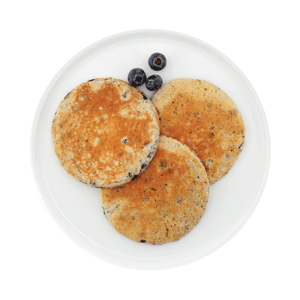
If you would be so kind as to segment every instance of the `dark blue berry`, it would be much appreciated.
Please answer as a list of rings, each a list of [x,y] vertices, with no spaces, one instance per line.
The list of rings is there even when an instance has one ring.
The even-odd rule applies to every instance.
[[[163,54],[159,53],[154,53],[149,57],[148,61],[150,68],[156,71],[162,70],[166,65],[167,61],[165,56]]]
[[[131,85],[135,87],[140,86],[146,82],[146,75],[144,71],[140,68],[135,68],[130,71],[128,75],[128,81]]]
[[[155,74],[156,75],[152,75],[147,78],[146,84],[146,88],[151,91],[154,91],[158,89],[162,86],[163,82],[162,78],[159,75]]]

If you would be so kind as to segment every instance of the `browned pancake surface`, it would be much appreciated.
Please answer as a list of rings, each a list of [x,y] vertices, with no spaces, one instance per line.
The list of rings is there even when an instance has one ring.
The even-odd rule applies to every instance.
[[[170,136],[191,148],[204,163],[211,184],[224,176],[234,164],[243,148],[244,144],[244,136],[245,126],[241,115],[237,107],[231,99],[220,89],[211,83],[203,80],[185,79],[178,79],[167,83],[159,90],[154,94],[152,102],[158,110],[162,135]]]
[[[126,183],[146,167],[152,158],[156,150],[159,133],[156,111],[146,96],[125,82],[109,78],[107,79],[96,79],[82,84],[69,93],[58,109],[53,122],[52,133],[55,151],[62,165],[70,175],[89,185],[97,187],[110,187]]]
[[[138,242],[142,242],[152,244],[161,244],[176,241],[190,231],[199,221],[205,210],[209,195],[209,184],[206,172],[202,164],[199,159],[190,149],[174,139],[161,136],[156,154],[146,170],[135,179],[125,185],[109,189],[101,189],[100,193],[103,208],[108,219],[118,232],[129,238]]]

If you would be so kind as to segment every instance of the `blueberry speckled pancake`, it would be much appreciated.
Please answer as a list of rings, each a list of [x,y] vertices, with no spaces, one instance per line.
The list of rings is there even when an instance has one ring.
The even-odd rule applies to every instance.
[[[245,126],[241,115],[235,103],[220,89],[211,83],[203,80],[187,79],[177,79],[165,84],[154,94],[152,102],[158,111],[160,120],[160,131],[162,135],[170,136],[191,148],[204,163],[208,176],[210,184],[212,184],[225,175],[234,164],[243,148],[245,135]]]
[[[198,222],[205,211],[209,196],[209,183],[205,169],[199,158],[188,147],[169,137],[161,136],[156,154],[147,168],[135,179],[123,186],[110,189],[100,189],[101,202],[105,213],[109,221],[118,232],[131,239],[138,242],[153,244],[161,244],[176,241],[191,231]]]
[[[55,151],[60,163],[70,175],[91,186],[98,187],[114,187],[128,182],[145,169],[153,157],[157,149],[159,134],[159,128],[156,110],[147,97],[138,89],[123,81],[111,78],[91,80],[80,85],[70,92],[60,104],[54,118],[52,128],[52,135]]]

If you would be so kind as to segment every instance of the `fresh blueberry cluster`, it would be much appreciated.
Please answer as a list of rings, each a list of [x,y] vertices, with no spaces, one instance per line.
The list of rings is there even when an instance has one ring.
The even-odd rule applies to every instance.
[[[146,73],[140,68],[134,68],[129,72],[128,77],[128,81],[132,86],[136,87],[140,86],[145,83],[146,83],[146,88],[151,91],[154,91],[158,89],[162,86],[163,82],[162,77],[156,74],[152,75],[147,78]],[[163,54],[156,52],[151,55],[148,60],[148,65],[149,63],[150,68],[156,71],[162,70],[166,66],[167,62],[166,58]]]

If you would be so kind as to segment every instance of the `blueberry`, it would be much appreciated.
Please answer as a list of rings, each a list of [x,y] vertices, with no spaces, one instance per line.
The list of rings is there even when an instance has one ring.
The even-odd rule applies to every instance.
[[[159,75],[155,74],[156,75],[152,75],[148,77],[146,83],[146,87],[148,90],[153,91],[158,89],[162,86],[163,82],[162,78]]]
[[[128,81],[131,85],[135,87],[140,86],[146,82],[146,75],[144,71],[140,68],[135,68],[130,71],[128,75]]]
[[[165,56],[163,54],[159,53],[154,53],[149,57],[148,61],[150,68],[156,71],[162,70],[166,65],[167,61]]]

